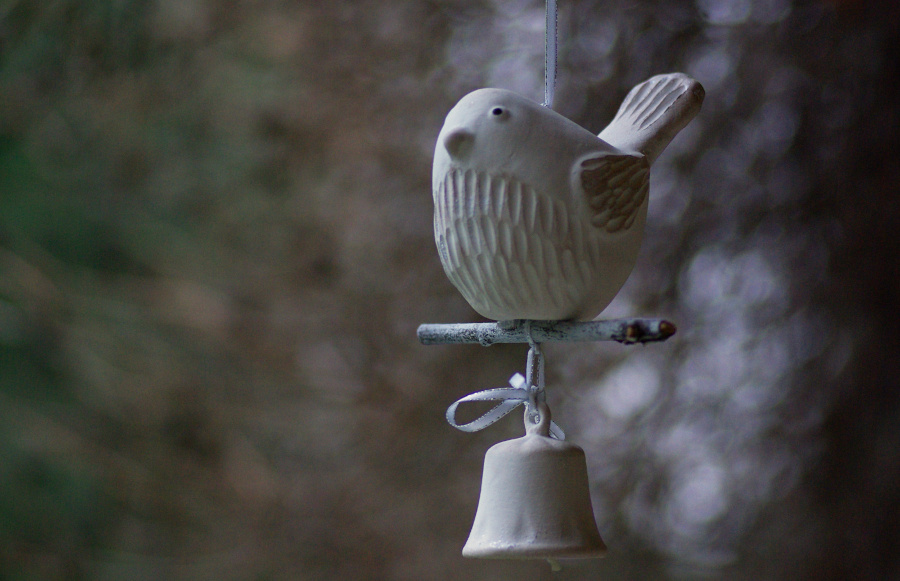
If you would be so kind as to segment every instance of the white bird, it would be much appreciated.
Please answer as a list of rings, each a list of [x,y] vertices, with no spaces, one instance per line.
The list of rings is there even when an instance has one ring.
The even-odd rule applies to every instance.
[[[489,319],[582,320],[595,318],[613,299],[635,266],[647,213],[650,165],[674,137],[698,113],[705,93],[700,83],[681,73],[655,76],[631,90],[610,125],[597,136],[555,112],[513,92],[500,89],[479,89],[462,98],[447,116],[436,145],[433,167],[434,228],[437,247],[446,275],[478,313]]]

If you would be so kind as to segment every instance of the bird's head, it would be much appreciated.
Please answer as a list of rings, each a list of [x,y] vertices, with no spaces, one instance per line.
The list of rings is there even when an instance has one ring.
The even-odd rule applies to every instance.
[[[436,144],[435,162],[463,167],[490,171],[504,167],[515,156],[517,151],[527,146],[537,119],[541,116],[543,107],[511,91],[500,89],[481,89],[464,96],[448,114]]]

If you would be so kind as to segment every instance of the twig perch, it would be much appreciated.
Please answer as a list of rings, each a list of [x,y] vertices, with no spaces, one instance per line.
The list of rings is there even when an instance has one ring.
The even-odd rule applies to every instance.
[[[536,343],[552,342],[601,341],[609,340],[627,344],[663,341],[675,334],[676,328],[673,323],[660,319],[646,319],[633,318],[613,320],[580,322],[548,321],[530,321],[530,334],[526,329],[525,321],[519,320],[494,323],[446,324],[423,324],[418,327],[417,334],[420,342],[425,345],[448,344],[480,344],[486,347],[496,343],[530,343],[529,338]]]

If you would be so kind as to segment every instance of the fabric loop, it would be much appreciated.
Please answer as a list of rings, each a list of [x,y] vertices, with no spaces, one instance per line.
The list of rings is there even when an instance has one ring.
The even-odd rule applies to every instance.
[[[455,428],[467,432],[474,432],[479,431],[491,425],[508,414],[520,405],[526,405],[526,417],[538,413],[534,402],[543,399],[543,390],[530,389],[525,379],[520,373],[515,373],[509,381],[511,387],[490,389],[476,392],[459,399],[447,409],[446,416],[448,423]],[[458,424],[455,418],[458,406],[463,403],[475,401],[500,401],[497,405],[473,421],[463,424]],[[555,422],[551,421],[550,428],[550,436],[560,440],[566,439],[563,431]]]

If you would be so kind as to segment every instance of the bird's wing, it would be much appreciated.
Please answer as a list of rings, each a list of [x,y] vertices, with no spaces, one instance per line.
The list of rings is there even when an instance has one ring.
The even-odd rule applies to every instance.
[[[600,138],[621,150],[643,153],[651,164],[680,130],[684,128],[699,112],[705,94],[702,86],[695,80],[681,73],[672,73],[653,77],[634,87],[626,97],[612,122],[599,134]]]
[[[611,233],[629,229],[647,196],[649,187],[649,165],[645,156],[607,153],[592,156],[582,160],[576,168],[578,182],[583,192],[591,215],[590,219],[592,224]]]

